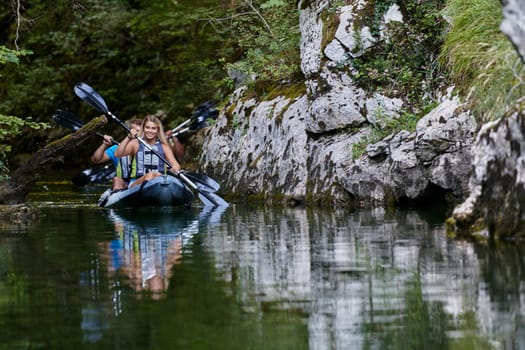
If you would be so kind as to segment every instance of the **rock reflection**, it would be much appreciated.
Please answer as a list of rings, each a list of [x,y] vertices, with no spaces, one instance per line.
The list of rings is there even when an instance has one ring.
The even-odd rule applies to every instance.
[[[438,225],[414,211],[389,213],[379,209],[354,213],[303,209],[283,209],[279,211],[242,210],[236,207],[222,235],[208,234],[205,239],[223,279],[231,282],[233,290],[246,312],[263,313],[270,309],[296,309],[305,315],[305,321],[308,325],[310,349],[423,348],[444,349],[453,343],[506,346],[506,340],[488,320],[498,320],[505,315],[492,309],[483,286],[482,268],[473,244],[447,239],[441,219]]]

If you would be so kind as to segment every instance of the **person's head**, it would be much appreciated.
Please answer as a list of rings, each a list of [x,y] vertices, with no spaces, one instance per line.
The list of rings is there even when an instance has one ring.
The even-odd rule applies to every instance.
[[[148,140],[159,139],[161,143],[166,144],[167,142],[164,131],[163,126],[159,118],[153,115],[147,115],[144,119],[142,126],[142,134],[144,138]]]
[[[135,118],[131,120],[130,124],[130,128],[136,130],[138,134],[139,133],[140,133],[142,129],[143,120],[141,119]]]
[[[137,136],[138,134],[139,136],[142,129],[143,120],[138,118],[134,118],[129,120],[128,121],[127,119],[125,123],[128,128],[137,132]]]

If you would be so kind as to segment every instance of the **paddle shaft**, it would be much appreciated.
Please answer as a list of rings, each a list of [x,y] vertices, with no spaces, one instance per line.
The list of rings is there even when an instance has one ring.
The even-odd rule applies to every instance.
[[[193,118],[190,118],[179,125],[170,131],[173,133],[177,132],[179,130],[185,126],[193,120],[195,118],[191,117]]]

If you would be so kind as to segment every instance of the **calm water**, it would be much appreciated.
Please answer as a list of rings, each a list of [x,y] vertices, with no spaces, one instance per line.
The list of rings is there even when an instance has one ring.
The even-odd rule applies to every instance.
[[[151,210],[136,212],[102,210],[93,205],[102,189],[98,186],[76,191],[66,182],[39,183],[29,200],[42,204],[44,216],[31,226],[11,225],[0,227],[0,349],[358,349],[525,349],[525,285],[523,245],[503,245],[492,247],[448,239],[444,231],[443,217],[426,212],[370,210],[354,212],[297,208],[251,208],[245,205],[235,205],[223,212],[200,210]]]

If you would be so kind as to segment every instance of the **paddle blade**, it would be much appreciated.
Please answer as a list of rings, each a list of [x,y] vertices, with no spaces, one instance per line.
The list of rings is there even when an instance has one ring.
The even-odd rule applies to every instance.
[[[84,171],[80,173],[79,173],[74,176],[73,175],[72,181],[75,186],[82,187],[91,183],[91,179],[88,173]]]
[[[199,191],[198,193],[199,199],[203,202],[206,207],[228,207],[229,203],[219,196],[213,193],[208,192],[204,191]]]
[[[207,118],[211,118],[215,119],[218,115],[218,111],[215,107],[216,103],[214,100],[208,100],[202,104],[198,107],[197,108],[193,114],[194,117],[199,115],[203,115]]]
[[[220,184],[218,183],[213,179],[206,175],[197,173],[189,172],[184,171],[184,174],[192,181],[198,186],[201,188],[207,189],[208,192],[215,192],[219,190],[220,188]]]
[[[104,100],[92,87],[85,83],[81,82],[75,85],[74,90],[75,94],[80,98],[96,109],[105,114],[108,115],[109,111],[107,106]]]
[[[193,191],[197,191],[200,200],[207,206],[230,206],[227,202],[219,196],[206,190],[204,190],[202,186],[199,186],[189,179],[184,172],[179,172],[175,175],[187,186]]]
[[[190,125],[189,129],[193,131],[201,129],[207,126],[208,126],[208,124],[205,116],[200,116]]]
[[[215,119],[218,117],[219,113],[215,106],[215,101],[209,100],[199,106],[193,114],[192,118],[192,123],[189,130],[197,130],[208,126],[207,119]]]
[[[72,113],[64,110],[58,109],[53,113],[52,117],[55,122],[60,125],[75,131],[81,128],[84,124],[81,120],[80,120]]]
[[[111,164],[101,167],[97,168],[87,169],[73,176],[72,180],[73,184],[79,187],[94,183],[108,183],[112,178],[116,176],[116,171],[114,166]]]

